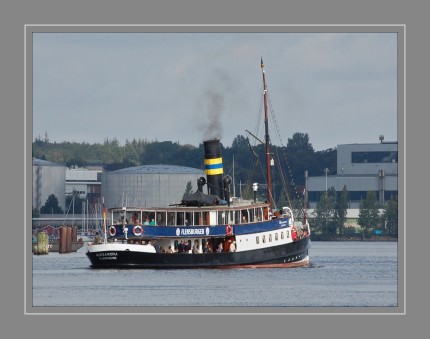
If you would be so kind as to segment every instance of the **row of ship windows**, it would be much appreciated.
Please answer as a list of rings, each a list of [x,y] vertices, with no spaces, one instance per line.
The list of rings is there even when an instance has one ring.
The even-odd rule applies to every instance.
[[[268,241],[271,242],[272,242],[272,234],[269,234],[269,235],[267,238],[266,235],[263,235],[261,241],[262,239],[262,243],[266,243],[268,237]],[[259,244],[260,242],[260,236],[256,236],[256,244]],[[281,239],[284,239],[284,232],[281,232],[280,235]],[[286,230],[286,234],[287,240],[289,237],[289,232],[290,231]],[[275,241],[279,240],[278,239],[278,233],[275,233]]]

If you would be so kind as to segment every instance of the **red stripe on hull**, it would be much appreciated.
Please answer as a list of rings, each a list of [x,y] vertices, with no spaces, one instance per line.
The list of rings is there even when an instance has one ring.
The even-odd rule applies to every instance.
[[[300,267],[304,267],[309,266],[309,259],[306,259],[301,261],[295,262],[282,263],[264,264],[255,264],[235,265],[221,266],[213,267],[219,269],[221,268],[226,269],[248,268],[254,269],[257,268],[283,268]]]

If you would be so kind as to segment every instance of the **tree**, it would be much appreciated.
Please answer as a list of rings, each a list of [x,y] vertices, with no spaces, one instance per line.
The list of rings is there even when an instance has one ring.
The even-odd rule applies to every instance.
[[[333,187],[327,191],[322,194],[320,200],[317,204],[316,208],[313,214],[315,216],[314,223],[315,229],[321,231],[322,239],[331,239],[335,237],[336,233],[336,225],[334,221],[335,195],[335,191]]]
[[[85,200],[80,198],[76,191],[72,191],[74,192],[70,195],[66,195],[66,208],[68,213],[81,214],[83,213],[82,205]]]
[[[40,212],[42,214],[62,214],[64,213],[59,204],[57,197],[53,194],[51,194],[46,201],[44,206],[41,207]]]
[[[392,236],[397,237],[398,235],[398,204],[397,199],[395,199],[392,195],[386,206],[382,219],[386,227],[388,234]]]
[[[188,181],[183,197],[183,199],[185,199],[189,197],[192,193],[192,185],[191,181]]]
[[[343,231],[343,228],[346,221],[346,217],[348,205],[348,192],[345,184],[339,198],[339,199],[336,200],[334,218],[334,220],[339,230],[339,235],[342,235]]]
[[[376,195],[374,191],[368,191],[365,200],[362,201],[360,205],[358,224],[362,227],[363,233],[363,238],[367,234],[370,228],[376,227],[380,219],[379,216],[379,212],[376,199]]]
[[[290,153],[308,153],[313,154],[314,150],[312,145],[309,141],[309,135],[306,133],[302,133],[296,132],[298,133],[294,133],[292,138],[288,138],[287,148],[287,152]]]

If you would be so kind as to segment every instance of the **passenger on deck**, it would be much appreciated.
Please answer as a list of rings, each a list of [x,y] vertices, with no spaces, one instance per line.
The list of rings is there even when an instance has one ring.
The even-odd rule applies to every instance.
[[[160,253],[160,246],[157,240],[152,241],[151,243],[155,249],[156,253]]]
[[[229,251],[230,252],[235,252],[236,250],[236,242],[234,241],[230,244]]]
[[[184,251],[185,253],[189,253],[189,252],[191,248],[191,247],[188,241],[185,241],[184,244]]]
[[[199,253],[199,251],[198,240],[195,240],[192,250],[192,253]]]
[[[182,239],[178,244],[178,253],[183,253],[184,251],[184,242]]]
[[[208,245],[208,241],[207,243],[206,241],[203,247],[203,253],[210,253],[211,251]]]
[[[223,252],[223,246],[221,241],[218,246],[217,251],[219,253]]]
[[[167,251],[166,249],[166,253],[173,253],[172,247],[173,246],[169,245]]]
[[[131,218],[131,223],[135,225],[137,225],[137,219],[138,221],[137,214],[134,213]]]

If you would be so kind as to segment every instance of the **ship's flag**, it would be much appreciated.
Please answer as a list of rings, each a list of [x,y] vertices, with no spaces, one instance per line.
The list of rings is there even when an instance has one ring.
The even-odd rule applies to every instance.
[[[261,67],[263,70],[264,66],[263,61],[261,57]]]
[[[103,202],[103,219],[106,220],[106,208]]]

